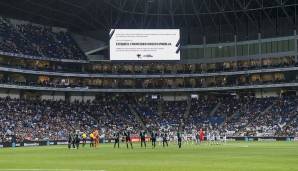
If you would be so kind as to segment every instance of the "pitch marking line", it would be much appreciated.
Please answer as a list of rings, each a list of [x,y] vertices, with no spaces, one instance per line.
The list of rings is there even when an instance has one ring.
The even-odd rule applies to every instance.
[[[104,170],[93,170],[77,169],[0,169],[0,171],[106,171]]]

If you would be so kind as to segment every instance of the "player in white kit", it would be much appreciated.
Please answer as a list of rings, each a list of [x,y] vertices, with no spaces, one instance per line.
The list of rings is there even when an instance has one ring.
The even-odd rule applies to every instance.
[[[206,136],[208,144],[211,145],[211,133],[212,132],[208,131],[207,138]]]

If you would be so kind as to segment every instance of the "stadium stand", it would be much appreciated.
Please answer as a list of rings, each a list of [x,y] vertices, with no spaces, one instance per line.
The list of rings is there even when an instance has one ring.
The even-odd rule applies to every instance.
[[[0,99],[0,120],[2,124],[0,126],[2,141],[10,141],[10,135],[16,134],[19,141],[26,140],[66,140],[68,133],[74,130],[80,130],[83,132],[90,132],[99,125],[102,128],[106,138],[112,137],[113,130],[125,130],[129,127],[136,135],[142,128],[141,124],[135,117],[129,109],[128,105],[132,105],[139,114],[149,130],[167,130],[173,133],[179,126],[184,125],[182,118],[186,109],[187,101],[161,101],[147,98],[146,104],[132,100],[127,101],[126,98],[133,98],[133,96],[121,96],[117,95],[113,96],[108,95],[92,102],[78,102],[50,101],[45,100],[41,102],[30,100],[24,100],[5,98]],[[297,115],[298,109],[296,104],[298,100],[296,97],[268,98],[257,99],[248,97],[244,97],[236,102],[229,102],[220,97],[221,105],[227,110],[223,111],[219,108],[216,116],[222,118],[235,114],[232,119],[219,122],[211,121],[214,116],[210,116],[211,107],[217,103],[205,98],[191,101],[190,115],[186,119],[187,127],[183,130],[190,133],[200,128],[209,129],[218,129],[222,134],[226,134],[230,136],[242,135],[243,136],[297,136],[298,131],[297,126]],[[159,105],[162,107],[162,111],[158,111]],[[264,108],[268,110],[263,111]]]
[[[1,56],[4,60],[0,61],[1,66],[6,67],[25,69],[32,70],[43,71],[47,71],[61,73],[80,73],[91,74],[120,74],[124,75],[131,74],[136,74],[140,75],[145,74],[149,75],[170,74],[202,74],[209,73],[228,72],[245,71],[263,69],[289,68],[297,66],[297,63],[294,56],[277,57],[271,58],[269,56],[263,59],[246,60],[242,60],[230,62],[219,62],[207,64],[180,64],[172,65],[168,64],[152,63],[139,63],[138,65],[130,64],[122,63],[124,64],[112,64],[108,62],[77,64],[79,63],[66,64],[54,62],[46,61],[38,61],[39,63],[36,62],[36,60],[28,59],[23,59],[22,64],[12,59],[11,57]],[[76,65],[75,69],[72,65]],[[4,44],[2,49],[5,49]]]
[[[39,57],[55,58],[62,59],[84,60],[87,58],[80,49],[72,38],[69,33],[65,32],[54,32],[51,27],[29,24],[25,24],[13,25],[10,20],[2,17],[0,19],[0,35],[2,40],[0,46],[1,51]]]

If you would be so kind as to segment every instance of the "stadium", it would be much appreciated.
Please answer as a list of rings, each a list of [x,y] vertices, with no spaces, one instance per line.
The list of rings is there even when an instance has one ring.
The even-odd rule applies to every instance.
[[[213,171],[287,171],[298,170],[298,37],[297,33],[298,21],[298,0],[83,0],[53,0],[49,1],[31,0],[0,1],[0,171],[163,171]]]

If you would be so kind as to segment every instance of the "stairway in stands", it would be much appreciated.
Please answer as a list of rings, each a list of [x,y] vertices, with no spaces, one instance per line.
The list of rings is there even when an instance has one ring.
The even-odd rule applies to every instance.
[[[141,118],[140,114],[136,111],[132,105],[133,104],[128,103],[128,107],[131,112],[139,122],[139,123],[144,131],[145,129],[146,131],[146,127],[143,120]]]

